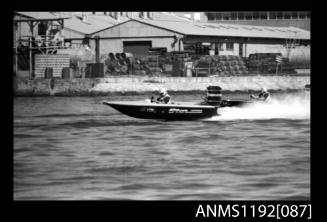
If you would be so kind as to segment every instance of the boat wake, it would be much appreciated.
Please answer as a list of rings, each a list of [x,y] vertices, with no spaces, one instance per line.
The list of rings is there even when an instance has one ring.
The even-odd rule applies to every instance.
[[[241,108],[239,107],[226,107],[218,109],[219,116],[213,117],[207,120],[211,121],[218,121],[239,120],[243,119],[248,120],[255,119],[253,120],[262,119],[310,119],[310,95],[306,94],[307,95],[299,94],[293,95],[288,95],[276,98],[272,98],[266,102],[259,102],[252,104],[246,106]]]

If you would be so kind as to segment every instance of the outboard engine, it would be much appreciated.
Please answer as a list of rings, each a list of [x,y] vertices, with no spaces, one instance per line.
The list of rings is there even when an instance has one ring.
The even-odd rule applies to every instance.
[[[207,87],[206,104],[215,106],[219,106],[221,104],[222,100],[222,94],[221,92],[222,88],[218,86],[209,86]]]

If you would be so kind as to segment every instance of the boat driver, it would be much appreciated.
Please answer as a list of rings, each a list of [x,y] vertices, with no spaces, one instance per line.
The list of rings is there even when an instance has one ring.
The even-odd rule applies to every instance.
[[[264,86],[261,90],[261,91],[258,96],[251,95],[251,98],[265,101],[266,100],[269,98],[270,94],[266,88]]]
[[[170,102],[170,97],[166,90],[164,89],[160,89],[159,92],[160,95],[159,96],[157,99],[157,102],[166,104]]]

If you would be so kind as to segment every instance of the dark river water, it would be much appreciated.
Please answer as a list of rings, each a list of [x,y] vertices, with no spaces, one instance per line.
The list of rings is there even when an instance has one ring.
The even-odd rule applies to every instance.
[[[180,121],[170,122],[136,119],[124,115],[102,104],[102,100],[145,100],[144,96],[84,97],[54,97],[14,98],[14,199],[19,200],[37,199],[46,200],[115,200],[119,199],[136,200],[201,200],[205,199],[224,200],[233,200],[310,199],[310,97],[302,92],[296,93],[274,93],[270,102],[242,108],[227,108],[219,110],[220,116],[205,120],[195,121]],[[202,95],[173,95],[174,101],[199,101]],[[233,94],[225,95],[230,98],[247,98],[248,94]]]

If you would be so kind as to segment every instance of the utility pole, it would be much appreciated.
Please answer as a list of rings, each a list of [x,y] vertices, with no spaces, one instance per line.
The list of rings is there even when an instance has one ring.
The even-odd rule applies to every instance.
[[[18,34],[17,36],[18,24],[16,23],[14,23],[14,29],[15,27],[14,33],[15,34],[14,38],[15,36],[14,40],[15,54],[15,78],[18,74],[18,37],[17,39]]]
[[[32,37],[30,37],[29,40],[29,78],[32,79]]]
[[[96,59],[96,63],[99,63],[100,61],[100,38],[99,36],[95,36],[95,47]]]

